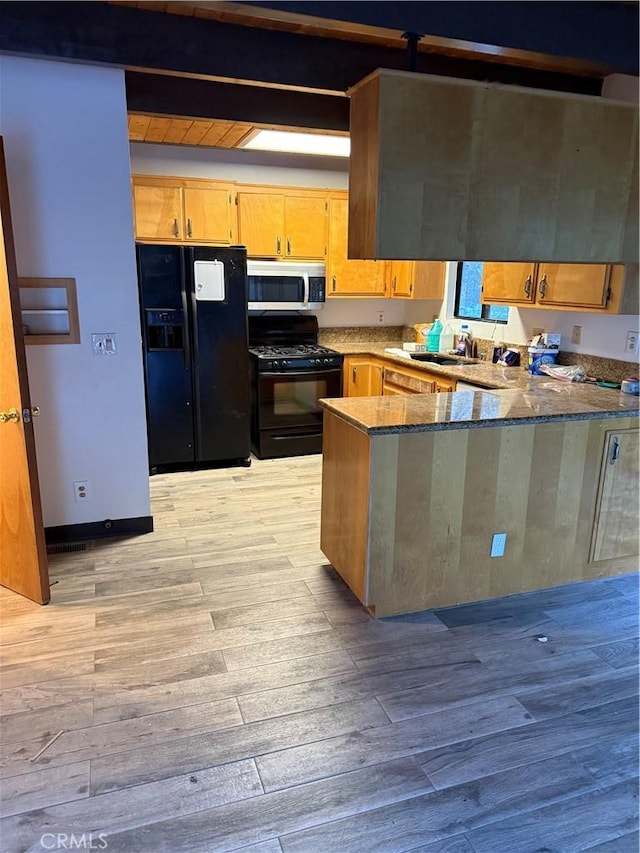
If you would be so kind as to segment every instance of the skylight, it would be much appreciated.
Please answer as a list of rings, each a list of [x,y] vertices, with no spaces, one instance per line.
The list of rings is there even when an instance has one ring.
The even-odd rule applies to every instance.
[[[310,154],[327,156],[348,157],[350,152],[350,139],[346,136],[342,136],[284,131],[260,130],[245,142],[241,143],[240,147],[247,149],[280,152]]]

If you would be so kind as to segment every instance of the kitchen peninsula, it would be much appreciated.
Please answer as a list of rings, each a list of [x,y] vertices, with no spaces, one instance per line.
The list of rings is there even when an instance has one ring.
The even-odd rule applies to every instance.
[[[333,399],[323,401],[324,425],[321,549],[361,601],[376,616],[386,616],[475,601],[637,570],[638,536],[638,398],[615,391],[516,372],[513,380],[493,365],[440,367],[429,364],[429,371],[459,378],[473,375],[491,388],[444,393]],[[495,534],[506,534],[503,556],[490,556]]]

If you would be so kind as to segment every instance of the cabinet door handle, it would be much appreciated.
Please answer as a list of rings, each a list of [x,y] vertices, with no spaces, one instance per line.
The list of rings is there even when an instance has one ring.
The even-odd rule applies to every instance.
[[[355,365],[352,369],[352,381],[355,385],[356,382],[357,376],[357,368]]]
[[[280,255],[281,251],[281,238],[278,236],[276,240],[276,254]]]
[[[392,280],[392,292],[395,293],[396,291],[396,277],[394,276]]]
[[[189,217],[187,220],[187,235],[190,239],[192,236],[192,225],[191,220]]]
[[[530,275],[525,279],[524,287],[525,295],[529,298],[531,297],[532,287],[532,276]]]
[[[336,278],[335,274],[332,278],[332,291],[335,292],[336,290]]]
[[[409,294],[412,295],[413,287],[413,283],[410,283],[409,288]]]
[[[173,232],[175,237],[179,237],[179,232],[178,219],[176,218],[174,219],[174,223]]]
[[[291,243],[290,238],[287,238],[287,255],[291,255]]]
[[[617,437],[614,437],[611,450],[609,462],[612,466],[618,460],[620,453],[620,446]]]
[[[539,291],[541,300],[542,299],[543,299],[545,295],[547,286],[547,279],[546,275],[544,275],[540,282]]]

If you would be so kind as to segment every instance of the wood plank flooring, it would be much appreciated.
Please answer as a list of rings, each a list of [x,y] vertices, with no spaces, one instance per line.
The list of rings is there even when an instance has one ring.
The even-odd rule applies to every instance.
[[[638,578],[631,575],[376,622],[368,616],[319,551],[320,456],[254,462],[251,467],[161,475],[151,478],[153,535],[89,543],[87,551],[51,557],[52,603],[43,608],[1,589],[0,699],[3,853],[65,849],[98,849],[136,853],[358,853],[574,853],[638,853]],[[64,733],[35,760],[31,760],[61,729]]]

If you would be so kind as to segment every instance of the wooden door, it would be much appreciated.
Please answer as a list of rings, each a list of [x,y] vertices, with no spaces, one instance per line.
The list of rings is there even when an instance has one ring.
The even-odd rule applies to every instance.
[[[411,261],[392,261],[392,297],[398,297],[411,298],[413,294],[414,284],[415,262]]]
[[[255,257],[284,257],[284,198],[281,194],[238,192],[238,221],[239,243],[246,246],[248,255]]]
[[[453,380],[438,377],[437,379],[434,375],[433,379],[435,388],[435,392],[440,393],[447,393],[452,392],[456,390],[456,382]]]
[[[173,242],[184,239],[182,219],[180,188],[174,187],[133,185],[135,227],[136,239],[143,240],[163,240],[169,242]]]
[[[540,263],[538,268],[537,301],[539,305],[559,305],[589,308],[604,308],[607,302],[610,271],[610,266],[602,264],[556,264]]]
[[[483,267],[481,300],[483,304],[498,304],[503,303],[511,305],[524,304],[533,304],[535,297],[535,264],[527,263],[496,263],[484,262]]]
[[[227,186],[219,188],[183,188],[185,235],[187,242],[202,243],[212,242],[218,244],[229,245],[233,240],[232,217],[232,202],[231,191]]]
[[[377,362],[371,362],[370,366],[369,389],[369,396],[381,396],[383,393],[383,365]]]
[[[443,299],[446,270],[446,263],[435,261],[422,261],[414,263],[413,286],[412,298],[417,299]]]
[[[640,431],[635,429],[617,431],[613,430],[607,432],[606,436],[593,532],[591,561],[596,561],[637,555],[639,546],[638,526],[640,465],[639,467]]]
[[[385,296],[384,262],[368,260],[351,260],[347,258],[348,226],[348,200],[344,198],[332,198],[329,202],[327,273],[328,289],[329,295],[370,296]]]
[[[0,140],[0,306],[0,473],[0,584],[43,605],[50,600],[47,558],[41,509],[32,421],[24,423],[22,413],[31,409],[27,378],[25,347],[22,332],[17,277],[2,140]]]
[[[302,195],[286,195],[284,199],[286,243],[283,254],[289,258],[303,258],[325,260],[327,251],[327,201],[322,197],[318,197]]]
[[[371,392],[371,377],[372,365],[367,357],[347,357],[343,363],[343,396],[354,397],[370,396]]]

